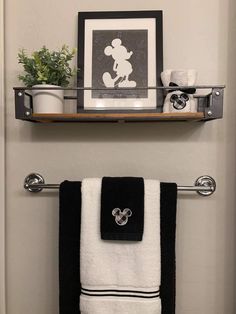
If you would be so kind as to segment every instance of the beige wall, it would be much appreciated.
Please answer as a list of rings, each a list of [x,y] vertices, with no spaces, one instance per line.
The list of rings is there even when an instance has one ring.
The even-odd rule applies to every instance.
[[[7,273],[7,314],[58,314],[58,192],[44,192],[35,196],[23,191],[22,183],[25,176],[32,171],[40,172],[49,183],[59,182],[65,179],[80,179],[86,176],[121,175],[139,175],[158,178],[164,181],[176,181],[180,184],[191,184],[200,174],[211,174],[216,180],[218,185],[216,194],[208,199],[191,194],[179,194],[177,226],[177,314],[236,314],[235,295],[235,280],[236,248],[235,243],[236,147],[235,136],[236,132],[235,81],[236,62],[235,27],[236,4],[234,0],[188,0],[172,1],[168,0],[124,1],[117,2],[108,0],[92,1],[20,0],[6,0],[6,83],[7,164],[7,211],[6,215]],[[206,123],[100,124],[58,124],[54,125],[32,124],[14,119],[14,100],[12,87],[19,85],[17,77],[20,70],[16,57],[18,48],[35,49],[39,48],[44,44],[51,48],[60,47],[64,42],[72,46],[77,46],[77,12],[88,10],[143,10],[146,9],[157,10],[161,8],[164,12],[164,60],[165,68],[196,68],[199,73],[198,82],[202,84],[227,83],[224,119]]]
[[[6,301],[5,292],[5,231],[5,117],[5,102],[4,69],[4,4],[2,0],[0,0],[0,187],[1,185],[0,194],[0,313],[5,314]]]

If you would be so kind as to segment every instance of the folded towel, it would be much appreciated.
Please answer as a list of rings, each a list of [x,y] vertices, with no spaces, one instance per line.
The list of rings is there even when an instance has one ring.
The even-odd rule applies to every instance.
[[[161,314],[161,304],[159,293],[161,274],[160,251],[160,185],[159,181],[153,180],[144,180],[145,198],[145,211],[144,232],[142,242],[107,241],[101,240],[100,233],[100,219],[101,187],[102,183],[101,179],[92,178],[82,180],[82,202],[81,225],[81,241],[80,246],[81,254],[80,258],[81,262],[81,286],[80,309],[82,314],[117,314],[121,313],[132,314],[141,314],[145,313],[154,314]]]
[[[79,305],[79,297],[81,289],[80,280],[80,230],[81,208],[81,182],[75,182],[63,181],[60,186],[60,199],[59,222],[59,295],[59,314],[80,314]]]
[[[144,216],[144,182],[143,178],[127,177],[103,177],[102,181],[101,202],[101,238],[105,240],[118,240],[141,241],[143,236]]]
[[[70,182],[66,181],[61,184],[60,191],[60,198],[59,249],[59,269],[60,309],[59,314],[79,314],[79,297],[81,293],[80,276],[80,223],[81,205],[80,182]],[[161,300],[162,314],[175,314],[175,244],[176,212],[176,193],[177,191],[176,184],[166,183],[161,183],[161,206],[160,210],[161,230]],[[147,310],[142,313],[149,313]],[[125,309],[122,313],[127,313]]]
[[[161,199],[160,197],[161,205],[160,213],[161,221],[161,290],[162,310],[162,314],[175,314],[175,289],[176,285],[175,272],[175,251],[176,229],[176,214],[177,192],[177,185],[174,183],[161,183]]]

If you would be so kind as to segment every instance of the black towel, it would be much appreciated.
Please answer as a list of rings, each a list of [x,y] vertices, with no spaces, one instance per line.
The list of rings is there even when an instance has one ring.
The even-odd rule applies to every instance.
[[[161,205],[160,210],[161,238],[161,285],[160,292],[162,304],[162,314],[175,314],[175,290],[176,285],[175,268],[176,263],[175,260],[175,251],[176,229],[176,214],[177,192],[177,185],[174,183],[161,183],[161,196],[160,201]]]
[[[81,287],[80,282],[80,233],[81,211],[81,182],[75,182],[63,181],[60,186],[60,197],[59,220],[59,293],[59,314],[80,314],[79,303],[79,299]]]
[[[79,305],[79,297],[81,293],[80,276],[80,228],[81,206],[81,182],[72,182],[64,181],[60,187],[60,211],[59,215],[60,219],[59,226],[59,286],[60,292],[59,297],[60,309],[59,314],[80,314]],[[176,184],[168,183],[161,183],[161,208],[160,212],[161,234],[161,288],[160,288],[162,304],[162,314],[175,314],[175,244],[176,222],[176,206],[177,188]]]
[[[143,178],[127,177],[103,177],[102,181],[101,202],[101,238],[104,240],[117,240],[138,241],[142,240],[144,224],[144,182]]]

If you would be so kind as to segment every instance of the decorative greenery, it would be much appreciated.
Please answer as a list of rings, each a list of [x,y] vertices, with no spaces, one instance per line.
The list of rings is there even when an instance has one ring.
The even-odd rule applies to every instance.
[[[27,87],[31,87],[37,84],[45,84],[58,85],[64,87],[68,86],[70,78],[74,75],[76,71],[71,69],[69,63],[75,55],[76,49],[69,50],[69,46],[63,45],[59,51],[50,51],[44,46],[39,50],[33,52],[31,56],[28,56],[25,50],[21,49],[18,54],[18,63],[22,64],[26,73],[23,75],[19,75],[18,77]]]

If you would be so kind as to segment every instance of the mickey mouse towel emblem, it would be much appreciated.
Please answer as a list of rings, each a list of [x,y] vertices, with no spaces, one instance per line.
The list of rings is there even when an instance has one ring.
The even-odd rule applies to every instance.
[[[112,210],[112,214],[115,218],[115,223],[116,221],[117,225],[122,226],[126,225],[128,221],[128,218],[132,216],[132,212],[129,208],[125,208],[123,211],[119,208],[116,208]]]

